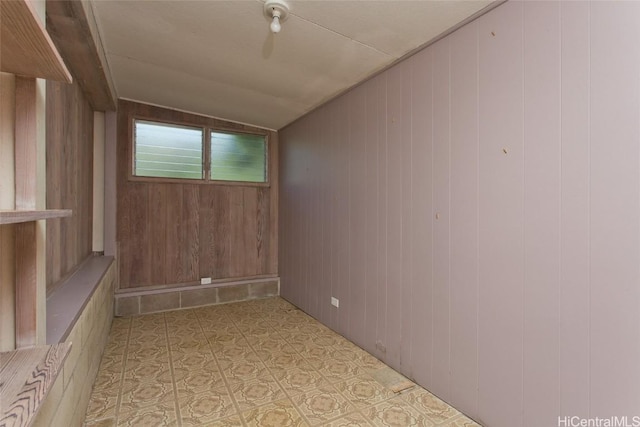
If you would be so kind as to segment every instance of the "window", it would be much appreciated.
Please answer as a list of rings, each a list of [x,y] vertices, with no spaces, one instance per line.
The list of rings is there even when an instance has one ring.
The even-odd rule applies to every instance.
[[[211,173],[210,178],[214,180],[260,182],[266,182],[266,150],[265,137],[261,135],[224,133],[212,131],[210,136],[211,140]]]
[[[198,180],[207,182],[214,181],[261,183],[267,183],[267,147],[265,135],[214,130],[216,129],[178,125],[135,119],[133,129],[133,175],[137,177]]]

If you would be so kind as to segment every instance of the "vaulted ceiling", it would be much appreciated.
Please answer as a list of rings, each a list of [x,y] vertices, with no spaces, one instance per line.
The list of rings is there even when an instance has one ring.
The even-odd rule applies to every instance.
[[[263,0],[203,1],[114,1],[92,0],[92,6],[118,97],[202,114],[273,129],[279,129],[343,91],[363,80],[490,6],[492,2],[487,0],[469,1],[377,1],[359,0],[289,1],[290,13],[279,34],[272,34],[263,12]]]

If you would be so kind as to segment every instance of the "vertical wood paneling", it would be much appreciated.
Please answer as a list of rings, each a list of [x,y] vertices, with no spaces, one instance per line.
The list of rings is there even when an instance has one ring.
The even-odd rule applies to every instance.
[[[132,116],[200,126],[223,126],[241,131],[255,132],[259,129],[194,115],[121,100],[118,113],[117,172],[118,207],[117,212],[117,239],[120,252],[120,288],[129,288],[159,285],[181,285],[197,283],[202,276],[214,279],[239,278],[277,274],[277,216],[278,186],[277,133],[268,132],[270,187],[231,185],[175,183],[129,180],[131,161],[130,143],[132,135]]]
[[[557,422],[558,408],[559,301],[560,255],[560,90],[560,3],[550,4],[527,2],[524,6],[524,188],[525,199],[524,244],[524,348],[523,371],[524,425],[552,425]]]
[[[351,113],[349,127],[349,198],[349,249],[350,257],[348,282],[350,286],[349,291],[349,325],[347,329],[349,338],[363,343],[366,339],[366,327],[365,310],[367,285],[365,280],[367,263],[366,258],[367,217],[365,188],[367,183],[367,145],[366,132],[367,126],[366,119],[367,93],[366,88],[360,87],[351,93],[348,106]]]
[[[200,239],[202,231],[199,227],[200,221],[200,193],[197,187],[190,185],[183,186],[182,211],[182,220],[181,225],[185,238],[183,249],[180,252],[183,264],[182,268],[184,276],[183,279],[186,282],[198,281],[199,277],[200,265],[211,265],[213,259],[209,258],[205,258],[200,255]],[[220,238],[220,235],[214,235],[214,238]],[[171,248],[166,249],[171,251]]]
[[[281,274],[284,297],[311,306],[323,321],[484,424],[493,427],[557,425],[559,416],[604,417],[636,414],[640,397],[640,296],[638,259],[640,255],[640,67],[640,4],[612,2],[593,3],[508,2],[281,131],[283,189],[296,188],[281,200],[282,224],[294,224],[283,231]],[[342,298],[339,310],[329,306],[330,295]]]
[[[185,281],[185,272],[181,261],[180,250],[184,249],[186,233],[182,232],[180,224],[182,223],[182,205],[174,202],[165,207],[166,223],[166,248],[175,248],[176,250],[164,250],[166,270],[166,282],[171,283],[180,283]],[[173,186],[167,186],[164,190],[166,193],[167,200],[177,200],[181,201],[183,198],[183,185],[175,185]]]
[[[248,276],[258,275],[263,271],[260,267],[259,250],[262,244],[258,227],[260,222],[260,218],[258,214],[258,202],[259,194],[257,188],[244,188],[242,193],[244,210],[243,221],[242,239],[244,239],[244,244],[245,250],[243,253],[245,259],[244,274]]]
[[[379,238],[378,253],[378,266],[379,264],[377,287],[377,303],[376,346],[378,350],[376,354],[387,360],[385,345],[387,326],[387,285],[388,269],[387,264],[388,242],[387,219],[388,215],[386,207],[388,203],[388,169],[387,165],[388,149],[388,142],[387,129],[389,125],[387,115],[387,95],[388,73],[384,73],[376,79],[377,93],[377,103],[379,107],[377,112],[378,136],[378,218],[378,234]]]
[[[148,264],[154,266],[150,270],[150,276],[149,283],[167,283],[167,272],[166,253],[168,252],[167,229],[167,217],[165,205],[166,200],[166,189],[164,185],[160,184],[152,184],[148,186],[149,202],[149,211],[148,215],[149,223],[149,233],[148,246],[144,253],[149,253]]]
[[[451,402],[462,411],[472,416],[478,416],[478,369],[477,365],[478,351],[477,323],[478,309],[478,120],[478,23],[474,22],[452,34],[450,47],[451,81],[451,124],[451,168],[450,173],[451,237],[450,315],[451,363]]]
[[[365,349],[376,354],[378,292],[380,279],[379,242],[380,238],[378,233],[379,215],[379,170],[378,166],[379,146],[379,140],[384,138],[379,133],[378,111],[383,108],[378,96],[378,87],[382,78],[377,77],[369,84],[363,86],[366,91],[366,99],[365,110],[366,114],[365,133],[366,148],[365,146],[366,174],[365,187],[363,191],[365,195],[366,228],[365,239],[365,274],[364,279],[366,288],[365,323],[365,337],[362,342]]]
[[[479,19],[479,230],[480,264],[479,325],[479,419],[490,426],[522,426],[523,290],[523,204],[522,43],[522,3],[512,2]],[[509,66],[504,66],[504,57],[509,58]]]
[[[639,40],[640,4],[634,2],[591,3],[590,86],[590,102],[591,160],[590,164],[591,308],[590,316],[591,334],[591,347],[590,394],[592,416],[634,415],[631,410],[638,410],[640,399],[640,370],[637,365],[640,358],[640,290],[638,272],[639,244],[639,140],[640,94],[639,90],[640,60]]]
[[[350,258],[349,247],[350,234],[349,223],[349,153],[348,148],[350,143],[349,134],[349,127],[350,115],[348,107],[348,97],[344,97],[338,100],[339,117],[337,122],[338,166],[337,174],[335,178],[338,196],[336,218],[338,227],[337,244],[337,268],[336,283],[338,291],[336,295],[346,306],[352,306],[349,297],[349,290],[351,285],[349,281]],[[348,327],[348,321],[350,310],[336,310],[338,326],[338,331],[345,333]]]
[[[587,2],[561,2],[562,33],[561,38],[562,90],[561,109],[562,125],[561,180],[561,276],[559,296],[559,338],[560,342],[559,373],[559,414],[571,414],[586,418],[589,414],[589,366],[590,362],[589,345],[589,270],[589,167],[590,145],[589,118],[589,7]]]
[[[411,165],[413,188],[411,199],[414,223],[412,235],[412,264],[413,268],[411,313],[414,326],[409,336],[412,342],[411,350],[412,370],[413,377],[422,384],[431,385],[433,352],[433,206],[433,105],[432,101],[433,87],[433,49],[426,49],[415,56],[413,61],[412,84],[412,160]]]
[[[323,286],[320,295],[321,306],[320,317],[325,324],[333,326],[332,319],[332,314],[334,309],[329,303],[333,291],[332,272],[333,266],[332,261],[332,257],[334,237],[333,216],[334,204],[332,183],[334,172],[330,167],[324,168],[321,186],[322,214],[323,218],[322,261],[323,270],[322,279]],[[321,158],[325,159],[326,164],[331,165],[333,159],[331,157],[334,146],[334,132],[322,132],[320,143],[322,148],[321,153]],[[329,114],[329,107],[320,110],[320,121],[323,123],[331,122],[332,118]],[[291,236],[291,241],[297,242],[296,236]],[[296,244],[294,250],[299,246]]]
[[[15,339],[16,349],[38,345],[38,302],[37,261],[36,222],[27,222],[15,225],[15,307]]]
[[[387,83],[387,152],[386,164],[387,174],[386,230],[387,234],[386,287],[386,329],[383,343],[386,347],[386,361],[393,367],[400,369],[401,300],[403,279],[402,260],[402,200],[403,196],[402,177],[403,173],[402,154],[403,131],[402,127],[403,117],[402,103],[404,68],[408,65],[404,62],[402,67],[395,67],[389,71]]]
[[[52,221],[47,224],[47,240],[46,281],[49,288],[72,272],[92,252],[93,156],[93,111],[77,83],[67,84],[47,81],[46,115],[46,206],[50,209],[73,209],[73,217]]]
[[[130,249],[129,253],[131,260],[130,276],[127,278],[130,284],[141,285],[151,285],[151,274],[152,260],[150,257],[149,246],[151,222],[149,212],[149,186],[139,183],[128,189],[131,195],[129,202],[129,207],[131,214],[131,219],[130,232],[137,238],[125,237]]]
[[[411,336],[412,328],[412,309],[411,305],[412,293],[412,274],[412,239],[413,222],[412,209],[412,135],[412,75],[413,67],[411,61],[406,61],[401,69],[402,75],[402,82],[401,127],[402,133],[401,146],[397,148],[401,151],[402,171],[401,181],[403,190],[401,223],[402,227],[402,260],[401,267],[403,273],[401,283],[399,311],[401,315],[400,332],[400,346],[399,365],[404,372],[411,372],[411,340],[402,339],[402,335]]]
[[[241,255],[247,250],[246,243],[244,237],[244,217],[246,213],[244,207],[244,202],[243,191],[229,191],[229,204],[227,208],[230,212],[234,212],[235,215],[229,214],[230,225],[229,248],[230,253],[229,262],[230,277],[236,277],[241,276],[244,269],[244,261]]]
[[[431,385],[432,391],[448,401],[450,394],[450,228],[450,61],[449,38],[433,47],[434,62],[433,77],[433,164],[433,211],[431,215],[435,216],[433,235],[433,255],[434,259],[433,276],[433,365],[439,369],[433,369]]]

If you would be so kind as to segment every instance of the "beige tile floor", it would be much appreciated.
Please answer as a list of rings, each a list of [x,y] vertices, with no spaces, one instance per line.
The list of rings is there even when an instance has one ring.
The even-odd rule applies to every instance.
[[[244,302],[126,318],[115,318],[94,387],[84,426],[269,426],[278,427],[316,425],[331,426],[438,426],[467,427],[479,426],[417,385],[396,395],[375,379],[377,370],[388,368],[377,359],[280,298],[271,298]]]

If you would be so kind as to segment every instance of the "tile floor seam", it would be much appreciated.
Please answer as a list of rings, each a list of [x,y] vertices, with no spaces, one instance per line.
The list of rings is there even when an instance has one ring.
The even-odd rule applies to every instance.
[[[122,357],[122,371],[120,375],[119,385],[118,390],[115,410],[114,415],[114,419],[116,427],[119,421],[119,417],[120,407],[122,399],[122,391],[124,383],[124,378],[126,371],[127,360],[130,341],[132,331],[133,323],[132,319],[129,319],[128,323],[127,332],[127,336],[126,343]]]
[[[171,343],[169,339],[167,320],[166,315],[163,316],[164,322],[164,326],[165,338],[167,342],[168,359],[172,385],[174,397],[174,410],[176,414],[176,420],[178,427],[182,427],[182,422],[180,408],[180,402],[177,390],[177,385],[175,379],[175,374],[173,366],[172,354]]]
[[[233,394],[228,381],[221,367],[215,352],[211,347],[211,343],[208,338],[204,334],[204,327],[203,329],[200,315],[196,314],[197,319],[204,336],[207,341],[207,347],[215,363],[225,385],[226,390],[236,410],[239,419],[242,424],[242,426],[247,427],[247,426],[241,414],[240,408]]]

